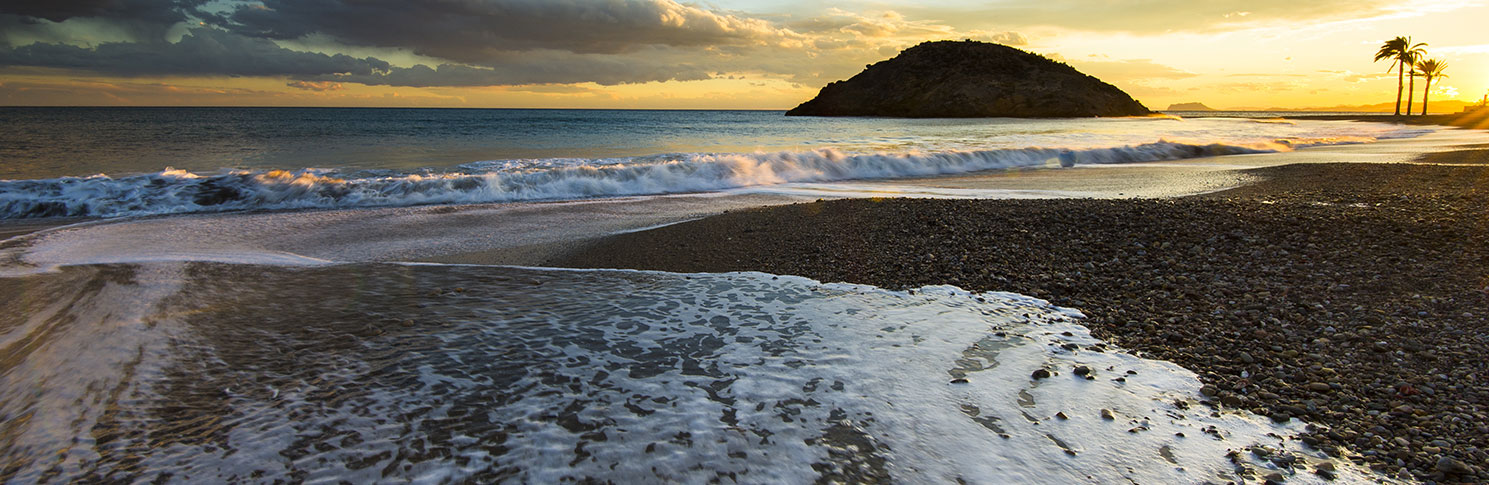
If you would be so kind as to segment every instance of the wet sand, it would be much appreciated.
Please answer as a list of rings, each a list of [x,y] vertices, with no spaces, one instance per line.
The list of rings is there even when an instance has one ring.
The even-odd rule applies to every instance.
[[[1413,125],[1436,126],[1452,126],[1461,128],[1480,129],[1489,129],[1489,109],[1482,109],[1466,113],[1417,115],[1392,115],[1370,114],[1348,115],[1316,115],[1300,114],[1287,117],[1294,119],[1340,121],[1362,121],[1399,123]]]
[[[0,220],[0,241],[53,228],[89,220],[82,218],[51,218],[40,220]]]
[[[1280,420],[1296,417],[1317,425],[1305,441],[1334,454],[1346,448],[1358,460],[1384,473],[1441,481],[1489,481],[1489,363],[1483,359],[1489,336],[1489,165],[1296,164],[1245,171],[1259,183],[1209,194],[1170,199],[967,200],[854,199],[745,210],[648,231],[612,236],[545,262],[555,266],[652,269],[680,272],[760,271],[897,288],[950,284],[977,291],[1009,291],[1036,296],[1085,311],[1094,334],[1145,354],[1176,362],[1201,374],[1213,406],[1248,410]],[[1463,160],[1446,153],[1432,159]]]
[[[1478,165],[1489,164],[1489,145],[1482,145],[1480,146],[1467,146],[1460,150],[1425,154],[1418,160],[1424,163],[1451,164],[1454,165],[1462,164],[1471,165]]]

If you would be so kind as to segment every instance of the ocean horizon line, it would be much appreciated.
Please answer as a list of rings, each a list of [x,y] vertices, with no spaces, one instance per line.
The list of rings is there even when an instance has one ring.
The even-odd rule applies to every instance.
[[[473,111],[597,111],[688,112],[785,112],[790,108],[580,108],[558,107],[480,107],[458,106],[295,106],[285,105],[263,106],[201,105],[0,105],[0,109],[305,109],[328,110],[450,110]],[[1155,113],[1285,113],[1369,115],[1392,116],[1389,111],[1370,111],[1283,109],[1215,109],[1211,110],[1154,110]],[[894,118],[890,117],[863,117],[868,118]]]

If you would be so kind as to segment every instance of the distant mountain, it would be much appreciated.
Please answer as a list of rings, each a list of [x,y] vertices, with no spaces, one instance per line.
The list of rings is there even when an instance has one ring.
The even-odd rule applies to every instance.
[[[1186,103],[1181,103],[1171,104],[1166,111],[1217,111],[1199,102],[1188,102]]]
[[[1121,90],[1060,62],[1000,44],[968,41],[939,41],[923,43],[905,50],[894,58],[876,63],[846,81],[836,81],[822,88],[816,97],[787,112],[787,116],[877,116],[918,118],[941,117],[1076,117],[1148,115],[1150,110]]]

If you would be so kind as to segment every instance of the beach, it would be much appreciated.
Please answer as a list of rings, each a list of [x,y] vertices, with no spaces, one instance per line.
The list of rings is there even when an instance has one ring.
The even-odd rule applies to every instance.
[[[352,114],[328,153],[377,137],[388,121],[426,115],[432,129],[486,120],[491,134],[535,120],[584,119],[575,147],[637,138],[608,157],[554,156],[401,169],[401,153],[314,169],[300,138],[277,138],[250,159],[264,167],[213,171],[207,161],[182,169],[69,177],[40,165],[6,186],[0,250],[0,338],[11,350],[0,378],[0,415],[21,417],[0,430],[0,480],[187,478],[409,480],[864,482],[1182,483],[1212,481],[1478,481],[1484,469],[1483,338],[1485,140],[1481,132],[1365,121],[1211,117],[1080,120],[802,120],[750,112],[655,113],[370,111]],[[678,139],[691,148],[769,133],[755,152],[644,154],[663,148],[649,134],[692,120],[704,130]],[[256,123],[312,123],[327,111],[207,111]],[[426,153],[478,149],[472,137],[418,138]],[[175,154],[196,141],[166,138]]]
[[[1209,403],[1219,409],[1244,409],[1282,421],[1298,417],[1312,424],[1303,441],[1335,454],[1341,446],[1357,452],[1356,459],[1385,474],[1426,480],[1485,481],[1489,430],[1489,364],[1482,358],[1489,312],[1489,222],[1489,166],[1474,164],[1487,150],[1474,148],[1426,156],[1432,164],[1305,164],[1246,171],[1260,182],[1224,191],[1173,199],[1101,200],[948,200],[852,199],[736,211],[706,219],[606,238],[548,263],[563,267],[651,269],[678,272],[758,271],[895,288],[948,284],[974,291],[1010,291],[1085,311],[1092,334],[1145,355],[1175,362],[1200,374]]]
[[[1067,2],[462,0],[456,1],[128,0],[0,3],[0,400],[0,483],[1060,484],[1489,485],[1489,47],[1482,34],[1489,2]]]

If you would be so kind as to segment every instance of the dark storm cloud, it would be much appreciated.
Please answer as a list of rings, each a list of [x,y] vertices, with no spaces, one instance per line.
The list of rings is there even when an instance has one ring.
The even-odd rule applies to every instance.
[[[375,85],[422,87],[449,86],[478,86],[592,82],[607,85],[656,81],[708,79],[707,69],[666,57],[667,52],[656,52],[645,58],[630,58],[605,55],[584,55],[558,51],[537,51],[503,60],[494,67],[476,67],[449,63],[436,66],[395,67],[374,57],[356,58],[342,54],[330,55],[286,49],[267,39],[250,38],[211,28],[198,28],[190,31],[179,42],[113,42],[88,48],[65,44],[37,43],[0,52],[0,66],[22,66],[70,69],[125,76],[174,75],[279,76],[314,82],[348,82]]]
[[[285,49],[268,40],[248,38],[209,28],[192,29],[178,42],[122,42],[104,43],[92,48],[61,44],[37,43],[0,52],[0,66],[28,66],[84,70],[125,76],[157,75],[297,76],[313,76],[347,73],[354,75],[368,75],[391,69],[388,63],[371,57],[358,59],[343,54],[331,55]]]
[[[676,80],[683,81],[709,79],[708,69],[684,63],[660,62],[604,56],[584,56],[561,53],[553,57],[541,56],[530,56],[503,62],[492,68],[450,64],[442,64],[433,68],[422,64],[407,68],[395,67],[386,72],[354,75],[324,76],[317,79],[366,84],[414,87],[549,84],[562,84],[592,82],[603,85],[609,85]]]
[[[0,0],[0,46],[47,41],[69,43],[73,36],[88,29],[102,29],[126,39],[149,42],[163,40],[172,26],[202,18],[211,18],[212,14],[204,12],[200,8],[210,0]]]
[[[71,18],[104,18],[125,21],[140,21],[168,25],[185,20],[189,14],[194,11],[207,0],[7,0],[0,3],[0,14],[7,14],[34,19],[43,19],[55,22],[61,22]]]
[[[375,0],[265,0],[260,4],[241,5],[217,21],[224,27],[243,35],[284,40],[315,34],[326,35],[352,45],[406,48],[416,53],[466,63],[482,63],[507,53],[542,49],[586,53],[629,53],[643,46],[699,47],[726,44],[778,43],[799,37],[790,31],[777,28],[765,21],[680,4],[671,0],[626,0],[604,1],[564,0],[474,0],[438,1]]]
[[[55,3],[27,0],[11,3],[0,0],[0,29],[27,20],[39,29],[26,35],[0,36],[0,66],[32,66],[126,76],[213,75],[281,77],[287,82],[338,83],[419,87],[592,83],[604,85],[710,79],[713,73],[755,72],[808,84],[842,78],[921,39],[971,37],[1018,45],[1028,41],[1016,32],[961,31],[934,21],[908,19],[891,11],[869,16],[834,10],[825,24],[793,23],[813,32],[809,37],[771,20],[669,0],[261,0],[88,0]],[[96,43],[83,34],[100,22],[127,28],[129,42]],[[381,59],[408,59],[409,52],[423,56],[422,64],[393,66]],[[177,42],[167,42],[183,25],[192,29]],[[307,46],[325,46],[326,53],[307,52]],[[368,58],[335,53],[339,50],[350,50]]]
[[[99,18],[115,24],[142,23],[159,28],[133,37],[137,42],[109,42],[90,47],[53,37],[32,35],[33,43],[0,51],[0,66],[34,66],[133,76],[168,75],[283,76],[293,81],[340,82],[398,86],[480,86],[591,82],[606,85],[660,81],[708,79],[732,49],[780,46],[800,36],[764,21],[662,0],[277,0],[201,8],[206,0],[87,0],[62,5],[24,0],[17,4],[6,4],[1,18],[29,20],[41,24],[77,18]],[[420,65],[392,67],[384,60],[290,50],[274,42],[309,37],[332,39],[348,46],[403,49],[440,60]],[[164,42],[164,28],[184,22],[212,25],[194,28],[178,42]]]

